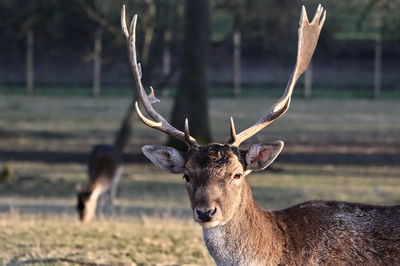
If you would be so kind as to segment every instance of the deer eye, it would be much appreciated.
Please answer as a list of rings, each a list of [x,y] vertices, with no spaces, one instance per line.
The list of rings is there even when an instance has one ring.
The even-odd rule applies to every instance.
[[[190,176],[189,176],[185,174],[184,176],[183,174],[183,178],[186,182],[190,182],[191,180]]]
[[[240,179],[242,176],[242,174],[240,173],[236,173],[238,174],[235,174],[233,178],[236,179]]]

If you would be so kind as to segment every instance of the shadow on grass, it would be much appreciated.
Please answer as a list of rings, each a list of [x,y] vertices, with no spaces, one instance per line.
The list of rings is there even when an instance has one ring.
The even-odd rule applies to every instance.
[[[6,264],[7,266],[16,265],[27,265],[36,264],[43,265],[41,264],[49,265],[53,265],[62,262],[71,263],[74,265],[95,266],[101,266],[122,265],[126,265],[124,264],[111,262],[108,264],[95,263],[87,262],[76,260],[65,258],[49,258],[45,259],[34,259],[22,261],[14,261],[8,264]],[[167,264],[170,266],[177,266],[181,264],[179,264]],[[145,265],[147,264],[134,264],[140,266]],[[130,264],[125,264],[128,265],[132,265]]]
[[[39,131],[34,131],[28,130],[18,131],[12,130],[0,129],[0,137],[3,138],[9,138],[11,137],[16,138],[16,137],[20,138],[24,137],[25,138],[33,138],[46,139],[50,138],[55,139],[65,139],[69,138],[80,137],[79,136],[75,134],[59,132]]]
[[[60,151],[46,151],[28,150],[23,151],[0,151],[0,160],[7,161],[22,161],[50,163],[80,163],[85,164],[89,155],[89,152],[74,152],[70,151],[64,152]],[[134,163],[148,162],[144,155],[140,153],[130,153],[124,155],[124,162],[136,162]]]
[[[75,188],[76,184],[63,178],[59,178],[52,180],[46,177],[20,176],[16,182],[0,184],[0,195],[5,196],[14,196],[35,197],[33,198],[42,197],[70,197],[75,195]]]
[[[321,164],[344,165],[396,166],[400,160],[400,153],[377,153],[371,154],[350,152],[352,153],[334,153],[336,152],[324,153],[319,152],[311,153],[294,152],[290,153],[285,152],[279,155],[279,161],[284,163],[299,164]],[[86,163],[89,154],[85,152],[75,152],[37,151],[31,151],[1,151],[0,156],[0,160],[7,161],[25,161],[51,163]],[[142,153],[129,153],[124,155],[124,161],[127,163],[147,163],[148,161]]]
[[[57,263],[63,262],[72,263],[77,265],[94,266],[104,266],[113,265],[112,263],[108,264],[103,264],[87,262],[76,260],[65,258],[48,258],[44,259],[33,259],[22,261],[14,260],[8,264],[5,265],[24,265],[29,264],[27,265],[38,264],[42,264],[53,265]]]

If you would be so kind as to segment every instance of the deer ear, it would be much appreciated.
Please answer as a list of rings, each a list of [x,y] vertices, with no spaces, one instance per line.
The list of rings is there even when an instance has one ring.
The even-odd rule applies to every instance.
[[[246,171],[259,171],[264,169],[270,165],[274,161],[281,151],[284,145],[283,141],[275,141],[275,142],[255,144],[247,151],[245,156],[246,166]]]
[[[151,161],[158,167],[168,172],[173,173],[183,173],[185,160],[181,153],[175,149],[171,147],[159,146],[145,145],[147,146],[142,147],[142,151],[147,158]]]

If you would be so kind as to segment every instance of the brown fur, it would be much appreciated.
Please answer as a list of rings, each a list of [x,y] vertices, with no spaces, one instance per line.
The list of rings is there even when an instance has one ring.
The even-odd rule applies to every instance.
[[[324,201],[313,201],[300,204],[281,211],[264,211],[260,209],[253,199],[250,187],[243,176],[240,181],[231,177],[239,171],[243,174],[246,169],[245,161],[237,148],[226,145],[213,144],[206,147],[195,148],[188,152],[184,169],[186,175],[191,176],[187,186],[192,209],[218,207],[216,219],[209,222],[202,222],[197,219],[194,211],[195,220],[199,221],[204,227],[204,239],[211,254],[218,265],[236,265],[251,264],[270,265],[377,265],[400,264],[400,206],[384,207],[342,202]]]

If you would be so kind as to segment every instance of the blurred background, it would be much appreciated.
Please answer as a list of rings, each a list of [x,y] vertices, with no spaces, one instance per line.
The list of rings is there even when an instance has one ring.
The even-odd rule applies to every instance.
[[[161,101],[153,106],[178,129],[183,127],[184,118],[188,117],[192,135],[203,144],[213,141],[226,142],[229,137],[229,117],[234,117],[237,131],[242,131],[260,118],[282,94],[296,60],[298,23],[302,4],[306,7],[310,21],[319,3],[327,10],[327,18],[309,69],[297,83],[292,104],[287,114],[245,143],[243,147],[262,141],[285,140],[285,148],[270,169],[248,177],[256,200],[263,208],[279,209],[304,201],[317,199],[353,201],[383,205],[400,204],[400,0],[303,1],[283,0],[214,0],[210,1],[158,0],[121,1],[117,0],[1,0],[0,7],[0,229],[0,263],[95,263],[104,264],[127,263],[146,264],[150,263],[205,264],[212,263],[202,241],[200,228],[191,221],[191,212],[182,177],[164,173],[154,167],[141,155],[140,147],[147,144],[181,146],[160,133],[138,122],[133,106],[134,91],[126,44],[120,25],[121,6],[125,3],[128,20],[138,13],[137,36],[137,51],[143,74],[142,81],[146,89],[152,85]],[[88,154],[95,144],[112,143],[123,153],[125,171],[117,191],[118,218],[111,220],[100,218],[83,227],[79,224],[75,209],[75,185],[87,183],[86,165]]]
[[[183,49],[184,1],[139,0],[135,1],[101,0],[97,1],[79,0],[70,1],[42,0],[33,1],[3,0],[1,6],[1,48],[0,83],[2,92],[22,93],[26,90],[45,94],[67,93],[104,95],[130,93],[131,81],[126,53],[126,45],[120,27],[120,8],[125,2],[129,18],[134,14],[139,14],[138,41],[140,60],[146,71],[143,71],[145,85],[150,82],[159,91],[166,89],[173,93],[181,68],[179,64]],[[308,1],[240,0],[230,1],[214,0],[210,5],[211,10],[210,25],[203,25],[203,29],[211,28],[208,71],[212,95],[230,96],[234,94],[234,50],[236,46],[240,49],[241,66],[240,85],[244,90],[236,93],[251,94],[267,93],[272,90],[280,90],[293,66],[297,41],[297,26],[301,5],[306,5],[310,18],[314,14],[317,4],[321,3],[329,12],[313,62],[312,95],[347,95],[367,97],[373,95],[390,97],[399,92],[400,86],[398,77],[400,25],[399,11],[400,1]],[[28,65],[34,73],[34,88],[26,88],[27,63],[30,59],[34,61]],[[102,74],[97,77],[101,81],[94,81],[96,71]],[[375,82],[376,75],[381,75],[380,80]],[[303,90],[296,90],[299,95]]]

